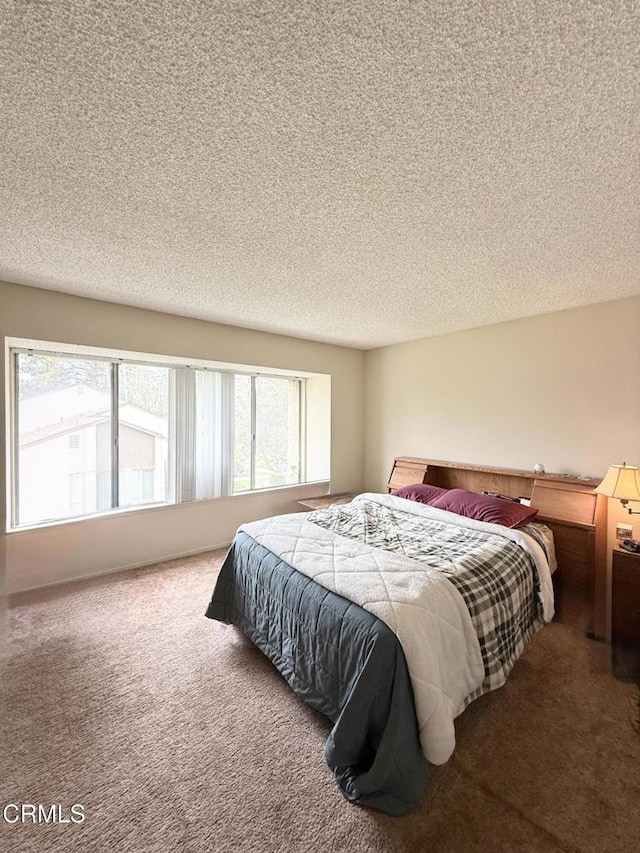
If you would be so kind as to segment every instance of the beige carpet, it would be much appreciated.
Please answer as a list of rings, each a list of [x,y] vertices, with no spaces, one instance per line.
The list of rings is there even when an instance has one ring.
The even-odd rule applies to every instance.
[[[234,630],[203,617],[222,552],[13,598],[8,616],[10,635],[2,681],[0,800],[4,803],[84,804],[87,818],[82,825],[0,825],[1,851],[145,851],[363,851],[492,851],[579,851],[583,853],[636,853],[640,843],[640,737],[629,722],[636,688],[610,677],[607,647],[587,640],[578,629],[556,622],[537,635],[504,688],[475,702],[458,720],[458,748],[449,764],[433,770],[421,809],[398,820],[346,803],[337,789],[321,754],[330,723],[296,698],[266,659]]]

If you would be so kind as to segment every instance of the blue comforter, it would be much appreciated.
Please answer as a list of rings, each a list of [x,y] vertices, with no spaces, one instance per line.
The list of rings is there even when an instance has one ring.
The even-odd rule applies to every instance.
[[[246,534],[239,531],[223,564],[206,616],[213,619],[238,626],[263,651],[298,695],[334,722],[323,753],[345,798],[396,816],[407,813],[421,802],[428,765],[421,751],[412,690],[403,651],[394,633],[379,619],[352,602],[324,588],[296,570]]]

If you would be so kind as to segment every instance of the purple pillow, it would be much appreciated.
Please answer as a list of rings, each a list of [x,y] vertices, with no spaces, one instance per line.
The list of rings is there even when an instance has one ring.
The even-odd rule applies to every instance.
[[[402,487],[392,492],[393,495],[410,500],[429,505],[433,505],[434,501],[446,493],[448,489],[426,484],[415,484]]]
[[[483,495],[463,489],[450,489],[431,504],[434,507],[456,513],[466,517],[489,523],[498,524],[512,528],[527,523],[537,514],[538,510],[519,503]]]

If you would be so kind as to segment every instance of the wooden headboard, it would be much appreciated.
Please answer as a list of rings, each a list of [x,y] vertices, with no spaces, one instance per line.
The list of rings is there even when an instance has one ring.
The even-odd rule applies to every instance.
[[[589,594],[592,604],[592,634],[599,639],[605,639],[607,630],[606,519],[606,498],[593,492],[599,481],[575,478],[558,474],[537,474],[532,471],[481,466],[469,464],[410,457],[397,457],[394,462],[387,486],[388,492],[409,484],[424,483],[449,488],[462,488],[477,492],[489,491],[513,497],[526,497],[539,512],[535,519],[548,525],[553,530],[561,584],[579,588]]]

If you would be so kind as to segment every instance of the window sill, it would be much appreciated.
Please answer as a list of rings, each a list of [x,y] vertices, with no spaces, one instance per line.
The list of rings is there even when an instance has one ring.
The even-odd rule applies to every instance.
[[[70,525],[80,524],[145,513],[155,513],[163,511],[191,507],[197,504],[217,504],[221,502],[236,501],[244,499],[263,497],[267,495],[292,493],[296,496],[292,499],[297,502],[297,494],[312,487],[315,491],[319,489],[329,490],[329,480],[322,480],[243,492],[231,495],[213,498],[204,498],[176,503],[160,503],[113,509],[105,512],[14,527],[8,527],[6,535],[11,536]]]

